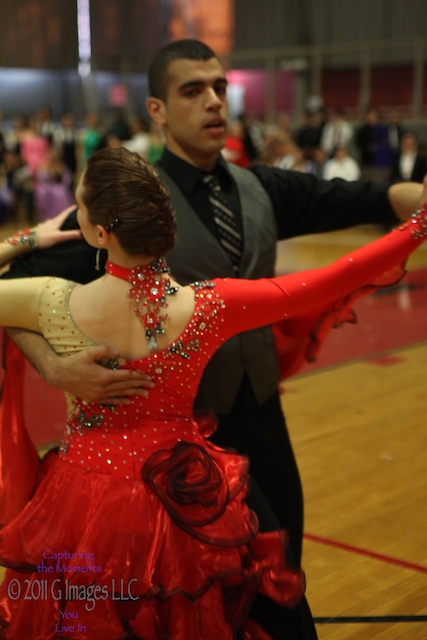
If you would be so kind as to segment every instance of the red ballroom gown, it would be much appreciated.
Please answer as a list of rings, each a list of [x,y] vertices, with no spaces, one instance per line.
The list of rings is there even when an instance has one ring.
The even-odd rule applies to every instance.
[[[267,635],[246,617],[257,591],[290,608],[296,604],[304,592],[304,574],[285,563],[286,532],[258,533],[256,516],[246,507],[248,461],[236,453],[217,448],[204,438],[211,426],[208,417],[193,417],[193,403],[203,369],[214,352],[232,335],[253,328],[297,316],[337,314],[356,297],[400,279],[406,257],[424,240],[427,226],[424,212],[421,222],[416,219],[326,268],[270,279],[251,281],[227,279],[194,284],[195,312],[183,333],[168,347],[136,361],[114,360],[107,365],[145,371],[157,381],[148,399],[137,396],[130,405],[113,407],[87,403],[68,395],[66,428],[58,453],[50,452],[40,465],[32,497],[18,515],[5,525],[0,534],[0,561],[8,570],[0,591],[1,638],[21,640],[48,640],[54,638],[77,638],[81,640],[116,640],[126,638],[188,640],[267,639]],[[56,278],[0,281],[0,322],[6,325],[22,324],[16,314],[37,315],[40,330],[58,354],[68,354],[94,345],[75,326],[67,304],[75,284]]]

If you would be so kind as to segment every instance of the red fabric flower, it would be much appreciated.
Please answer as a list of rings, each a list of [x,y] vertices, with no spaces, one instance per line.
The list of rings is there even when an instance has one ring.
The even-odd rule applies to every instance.
[[[229,491],[227,481],[221,468],[205,449],[197,445],[179,441],[172,450],[164,450],[157,452],[151,456],[144,466],[142,475],[144,481],[150,484],[154,489],[163,505],[175,522],[181,527],[185,529],[204,526],[212,523],[220,517],[225,511],[229,497]],[[200,535],[194,534],[200,539]]]

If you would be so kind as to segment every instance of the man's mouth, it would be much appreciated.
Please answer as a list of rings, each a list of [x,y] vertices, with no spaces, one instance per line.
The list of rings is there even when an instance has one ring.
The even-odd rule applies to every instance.
[[[211,121],[204,126],[204,128],[215,130],[222,129],[224,129],[225,125],[225,121],[222,119],[216,119]]]

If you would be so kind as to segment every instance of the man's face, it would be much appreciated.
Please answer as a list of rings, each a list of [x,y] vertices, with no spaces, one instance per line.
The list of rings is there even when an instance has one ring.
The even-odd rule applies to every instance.
[[[147,107],[152,118],[163,127],[166,138],[166,143],[169,150],[195,166],[208,170],[215,164],[218,155],[224,145],[227,129],[227,110],[226,81],[223,69],[218,59],[214,57],[206,61],[200,61],[184,59],[173,61],[169,66],[168,72],[169,78],[166,101],[151,97],[147,102]]]

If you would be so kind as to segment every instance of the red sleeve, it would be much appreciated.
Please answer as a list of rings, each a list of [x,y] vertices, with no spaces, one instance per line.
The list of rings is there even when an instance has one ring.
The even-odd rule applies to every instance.
[[[225,335],[226,339],[237,333],[265,325],[276,323],[285,319],[316,314],[341,308],[351,299],[365,295],[380,287],[396,283],[403,275],[406,258],[426,239],[427,229],[427,214],[423,212],[421,217],[417,217],[381,238],[345,256],[328,266],[321,268],[268,279],[252,280],[238,280],[228,279],[217,281],[217,290],[225,303]]]

